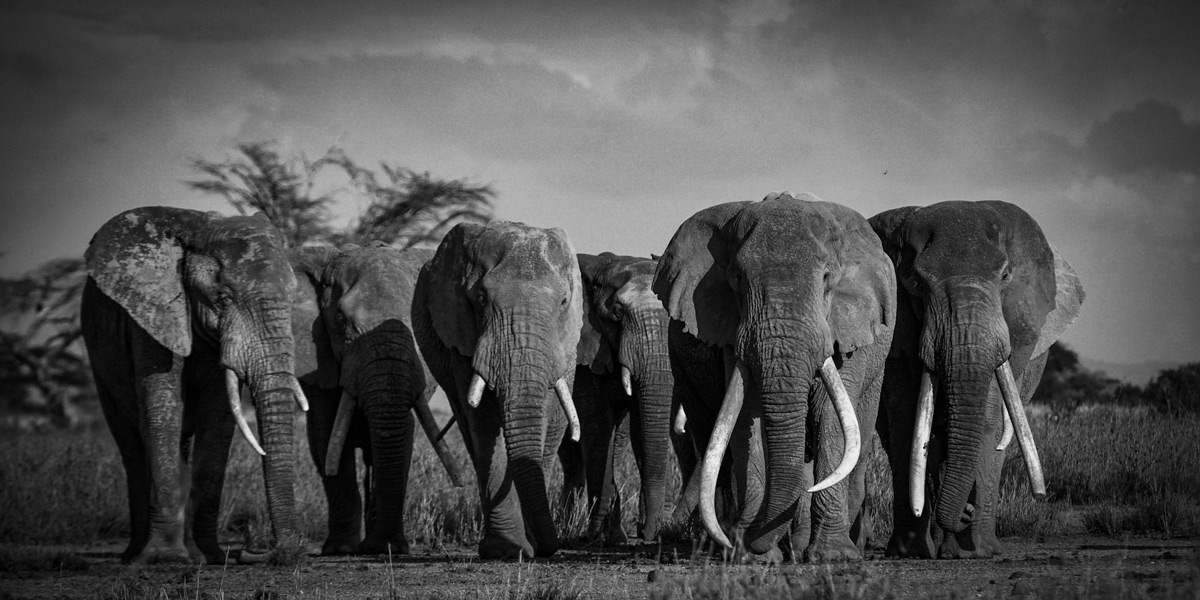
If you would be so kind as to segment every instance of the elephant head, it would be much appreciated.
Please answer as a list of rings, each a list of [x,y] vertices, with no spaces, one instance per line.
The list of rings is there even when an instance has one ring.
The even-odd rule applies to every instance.
[[[476,468],[485,514],[485,536],[479,547],[482,556],[514,556],[521,551],[547,557],[558,549],[558,538],[548,504],[544,464],[548,445],[558,446],[553,432],[562,433],[560,403],[570,422],[573,437],[578,441],[579,427],[571,395],[582,315],[582,295],[578,263],[571,245],[562,230],[534,228],[520,223],[495,221],[487,225],[459,224],[445,236],[432,260],[421,271],[414,300],[413,321],[418,343],[436,378],[449,397]],[[526,541],[526,528],[533,538]]]
[[[583,254],[578,255],[585,296],[584,308],[585,318],[579,346],[578,361],[597,375],[619,375],[624,393],[635,400],[639,423],[633,443],[640,446],[641,492],[645,510],[642,532],[643,539],[654,539],[663,520],[670,446],[670,414],[673,390],[673,380],[667,345],[668,315],[652,289],[657,263],[655,259],[620,256],[605,252],[598,256]]]
[[[975,486],[981,455],[998,440],[984,437],[1000,430],[999,421],[1003,419],[1005,431],[996,449],[1003,449],[1015,428],[1030,475],[1035,496],[1046,493],[1035,448],[1012,373],[1022,374],[1028,364],[1039,364],[1031,380],[1037,382],[1046,350],[1075,318],[1084,294],[1073,271],[1049,246],[1039,226],[1027,213],[1010,203],[992,202],[944,202],[924,207],[905,207],[883,212],[869,220],[897,270],[899,312],[891,357],[909,359],[921,372],[917,425],[913,440],[910,494],[914,514],[921,515],[924,504],[926,446],[935,420],[945,428],[944,470],[934,513],[938,526],[950,532],[961,532],[971,521],[962,517]],[[993,382],[997,384],[1008,410],[987,410]]]
[[[293,400],[307,410],[307,403],[294,377],[293,339],[290,324],[291,296],[296,284],[286,253],[284,238],[262,213],[247,217],[230,217],[170,207],[147,207],[127,211],[109,220],[94,236],[86,253],[87,272],[99,291],[122,309],[152,339],[177,357],[190,357],[197,348],[205,347],[204,356],[214,355],[224,373],[229,406],[243,434],[263,457],[269,511],[275,535],[296,530],[293,482]],[[245,383],[257,408],[262,447],[258,444],[240,410],[240,384]],[[104,318],[84,309],[84,318]],[[151,456],[152,461],[170,461],[169,457]],[[169,383],[179,395],[179,381]],[[108,341],[92,339],[88,347]]]
[[[413,443],[413,410],[431,394],[435,385],[418,353],[410,326],[413,289],[421,266],[432,256],[432,251],[415,249],[400,251],[379,242],[360,247],[351,244],[339,250],[326,247],[303,247],[290,251],[292,264],[300,282],[293,312],[296,346],[297,375],[315,401],[308,422],[314,460],[323,476],[329,504],[330,531],[324,549],[326,553],[367,552],[409,552],[404,530],[404,504]],[[353,452],[342,453],[355,414],[366,423],[366,438],[355,443],[365,448],[373,472],[375,518],[362,543],[358,543],[362,515]]]
[[[704,461],[701,508],[709,534],[728,546],[712,512],[712,490],[723,453],[744,398],[761,404],[766,473],[764,502],[746,536],[753,553],[770,551],[790,524],[802,490],[802,466],[812,382],[819,377],[834,403],[844,433],[845,447],[841,464],[810,492],[825,488],[846,476],[856,463],[859,447],[859,426],[834,363],[883,337],[890,341],[894,307],[894,277],[865,219],[852,210],[805,193],[796,198],[787,193],[768,195],[763,201],[720,204],[698,212],[680,226],[660,260],[654,288],[672,318],[681,321],[685,331],[709,345],[725,349],[727,390]]]

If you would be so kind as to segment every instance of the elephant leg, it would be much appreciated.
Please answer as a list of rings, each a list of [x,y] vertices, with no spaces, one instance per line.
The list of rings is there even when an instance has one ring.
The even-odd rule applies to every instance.
[[[934,557],[934,542],[931,536],[931,498],[935,497],[930,482],[926,482],[925,503],[920,517],[914,515],[909,492],[909,483],[911,471],[911,452],[920,374],[919,366],[914,367],[907,358],[888,358],[886,364],[877,429],[889,460],[892,477],[893,498],[893,530],[886,549],[886,556],[928,558]],[[937,473],[931,446],[927,473]]]
[[[141,554],[132,559],[137,563],[168,562],[190,562],[191,558],[184,544],[185,504],[185,488],[190,481],[180,455],[182,427],[183,405],[180,390],[184,358],[173,355],[143,332],[137,332],[134,339],[134,354],[145,359],[136,363],[134,374],[145,421],[142,436],[147,451],[150,480],[149,529],[147,543]]]
[[[328,534],[322,546],[322,555],[341,555],[355,553],[362,539],[363,508],[361,495],[358,489],[357,467],[354,448],[351,444],[347,444],[338,463],[338,474],[333,476],[326,476],[326,456],[342,388],[324,389],[301,382],[302,389],[309,400],[310,408],[306,415],[306,430],[311,455],[321,479],[328,506],[327,518]]]
[[[122,561],[128,563],[141,554],[148,541],[150,526],[150,484],[148,458],[139,425],[141,417],[136,408],[118,403],[118,395],[98,377],[97,390],[101,406],[110,430],[118,448],[126,475],[127,492],[131,533],[130,541],[122,556]]]
[[[627,543],[627,538],[621,528],[620,500],[616,493],[614,475],[615,446],[619,424],[627,412],[627,407],[613,407],[615,394],[605,394],[601,387],[602,381],[597,378],[591,380],[591,385],[584,385],[577,377],[576,394],[587,414],[580,414],[580,421],[587,424],[581,437],[581,445],[590,509],[588,525],[588,538],[604,537],[607,545]],[[604,382],[613,386],[613,382]]]
[[[559,448],[558,455],[563,474],[563,486],[560,501],[561,510],[564,515],[574,515],[578,504],[586,494],[586,474],[581,443],[565,439]]]
[[[191,453],[191,492],[188,499],[188,512],[191,522],[186,533],[189,549],[194,548],[208,564],[225,564],[226,554],[219,544],[217,532],[222,493],[235,425],[232,413],[229,408],[222,380],[221,368],[214,357],[200,357],[198,350],[185,364],[184,372],[186,388],[185,425],[185,436],[193,436],[193,449]]]
[[[812,538],[805,551],[804,560],[808,562],[834,562],[861,559],[861,554],[850,538],[850,524],[848,516],[847,501],[850,484],[847,478],[828,488],[812,494]],[[814,476],[819,481],[829,476],[840,463],[844,449],[844,439],[840,424],[826,390],[819,388],[813,395],[813,407],[809,416],[810,430],[816,432],[815,445]],[[857,381],[843,368],[842,376],[847,392],[852,399],[857,398],[861,387],[861,379]]]
[[[599,481],[593,481],[589,476],[589,486],[600,485],[601,490],[594,511],[591,525],[604,533],[606,545],[624,545],[628,543],[628,537],[623,528],[622,498],[615,481],[615,473],[618,465],[624,461],[624,452],[629,445],[630,431],[633,427],[633,416],[627,404],[620,403],[612,406],[609,412],[609,419],[612,423],[611,434],[605,445],[601,464],[603,468]],[[630,416],[630,425],[627,429],[622,423]],[[639,454],[635,449],[635,462],[640,463],[637,456]]]
[[[373,501],[375,518],[359,548],[360,553],[374,554],[389,553],[398,554],[408,554],[410,550],[405,533],[404,515],[407,483],[409,479],[415,426],[413,412],[406,407],[398,410],[381,402],[369,403],[364,408],[371,449],[374,486]]]
[[[502,414],[494,397],[489,390],[477,408],[467,408],[459,412],[465,419],[467,432],[472,438],[471,446],[474,450],[472,458],[478,482],[483,520],[483,535],[478,547],[480,559],[506,559],[517,558],[522,554],[527,557],[534,557],[534,549],[527,536],[526,529],[515,486],[507,468],[507,453],[502,428]]]

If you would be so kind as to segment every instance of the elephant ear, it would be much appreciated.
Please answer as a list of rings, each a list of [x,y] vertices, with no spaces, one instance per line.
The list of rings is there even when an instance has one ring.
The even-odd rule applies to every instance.
[[[446,347],[456,349],[462,356],[473,356],[478,335],[474,307],[467,295],[467,288],[471,274],[470,247],[484,230],[484,226],[473,223],[460,223],[448,232],[432,258],[422,270],[427,278],[427,284],[425,300],[431,323],[437,336]]]
[[[729,241],[723,233],[724,225],[750,202],[735,202],[717,205],[700,211],[681,224],[659,261],[652,290],[662,302],[671,318],[682,322],[686,332],[711,345],[720,347],[732,345],[735,339],[739,318],[737,298],[727,279],[726,273],[729,259]]]
[[[899,264],[901,252],[904,245],[904,225],[911,216],[921,209],[917,206],[907,206],[882,212],[870,218],[868,222],[880,241],[884,252],[892,262],[894,266]]]
[[[339,382],[339,365],[332,351],[331,339],[322,317],[321,305],[328,294],[327,286],[322,283],[321,276],[325,266],[340,253],[335,249],[322,247],[301,247],[290,251],[289,256],[298,282],[292,305],[293,332],[295,343],[295,371],[297,378],[324,389],[334,388]]]
[[[1053,246],[1050,246],[1053,256],[1056,286],[1055,307],[1047,316],[1031,356],[1037,356],[1046,351],[1065,331],[1078,315],[1086,295],[1077,274]]]
[[[154,339],[175,354],[186,357],[191,354],[192,338],[189,301],[183,283],[183,262],[185,258],[185,239],[199,229],[207,227],[210,216],[197,211],[166,207],[145,207],[127,211],[115,216],[102,226],[93,237],[85,254],[87,270],[102,292],[117,303]]]
[[[879,239],[860,215],[852,210],[838,205],[834,205],[844,224],[848,222],[842,246],[839,277],[834,287],[829,318],[830,330],[840,352],[846,354],[874,343],[878,336],[890,340],[889,330],[895,326],[896,314],[896,285],[894,268],[884,252]]]
[[[609,262],[608,258],[612,254],[606,253],[599,256],[584,254],[577,255],[580,270],[583,296],[583,315],[580,339],[577,348],[576,364],[589,366],[594,373],[601,374],[614,372],[612,352],[600,331],[599,315],[594,304],[601,300],[596,296],[600,293],[598,275]]]

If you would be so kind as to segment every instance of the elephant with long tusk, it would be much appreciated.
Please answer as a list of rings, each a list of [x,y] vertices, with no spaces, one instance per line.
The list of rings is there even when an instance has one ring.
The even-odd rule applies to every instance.
[[[895,496],[893,533],[886,552],[894,556],[961,558],[988,558],[1003,551],[995,533],[1000,474],[1006,449],[1015,437],[1028,473],[1031,493],[1040,500],[1047,492],[1035,441],[1022,406],[1040,380],[1049,347],[1077,316],[1085,293],[1071,267],[1051,248],[1037,222],[1020,208],[1006,202],[980,202],[944,202],[927,206],[892,209],[869,219],[893,263],[898,281],[898,312],[896,330],[886,372],[879,427],[891,463]],[[934,550],[934,527],[943,531],[941,546]]]
[[[578,441],[581,427],[572,396],[576,354],[582,319],[582,294],[578,262],[570,243],[561,230],[536,228],[519,223],[493,221],[489,225],[459,224],[441,242],[434,257],[421,269],[413,299],[413,327],[419,347],[434,377],[446,393],[476,471],[484,521],[479,553],[482,558],[516,558],[520,556],[549,556],[557,551],[559,542],[547,495],[547,472],[565,432]]]
[[[759,202],[725,203],[701,211],[682,224],[661,258],[654,288],[672,318],[669,334],[670,358],[678,374],[676,426],[696,442],[699,474],[690,477],[682,504],[687,509],[695,498],[706,530],[720,545],[743,547],[755,554],[773,553],[790,529],[784,546],[809,561],[858,559],[865,541],[864,472],[858,461],[862,447],[862,432],[874,424],[884,364],[895,318],[895,279],[888,260],[865,219],[854,211],[811,195],[771,194]],[[724,527],[715,511],[717,487],[724,489],[735,509]]]

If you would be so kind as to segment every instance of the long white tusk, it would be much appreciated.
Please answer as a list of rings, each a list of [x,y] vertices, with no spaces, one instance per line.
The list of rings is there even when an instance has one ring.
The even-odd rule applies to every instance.
[[[1015,434],[1022,452],[1029,475],[1033,495],[1035,499],[1042,500],[1046,495],[1046,489],[1041,465],[1031,429],[1029,425],[1010,365],[1007,360],[996,370],[997,380],[1000,386],[1001,394],[1004,400],[1015,430]]]
[[[240,385],[239,379],[236,373],[230,369],[225,369],[227,394],[230,404],[231,411],[239,429],[255,451],[259,454],[265,456],[265,452],[256,439],[241,410]]]
[[[290,384],[292,390],[296,401],[302,411],[307,412],[309,409],[309,404],[300,384],[298,380],[293,377]]]
[[[631,373],[627,366],[621,365],[621,379],[624,391],[626,395],[632,397],[633,393]]]
[[[467,401],[470,408],[475,408],[479,406],[484,392],[485,382],[479,373],[474,372],[469,384]]]
[[[745,366],[738,358],[730,375],[726,391],[702,464],[700,498],[699,506],[702,521],[708,533],[713,539],[726,548],[732,548],[732,545],[718,523],[715,508],[715,489],[722,461],[743,404],[745,385]]]
[[[568,384],[564,378],[560,378],[554,383],[554,388],[561,403],[568,419],[569,423],[571,439],[576,442],[580,440],[580,424],[579,419]]]
[[[1014,436],[1014,430],[1011,418],[1008,413],[1006,408],[1002,409],[1003,430],[1001,439],[996,448],[997,451],[1004,451],[1010,444]]]
[[[683,435],[686,431],[687,416],[682,404],[678,409],[674,423],[674,430],[676,434]]]
[[[856,465],[861,451],[861,435],[857,417],[852,404],[832,358],[828,357],[823,363],[820,371],[822,380],[831,399],[843,431],[844,449],[842,460],[836,469],[825,479],[808,490],[810,493],[820,491],[838,483],[852,472]]]
[[[325,477],[331,477],[337,475],[342,454],[356,407],[356,401],[348,392],[344,391],[340,400],[334,422],[327,450],[325,468]]]
[[[911,504],[914,515],[918,517],[922,514],[925,502],[925,491],[928,445],[930,440],[932,424],[934,413],[934,396],[932,376],[928,370],[922,369],[918,398],[917,415],[914,425],[911,455],[911,467],[909,489]]]

